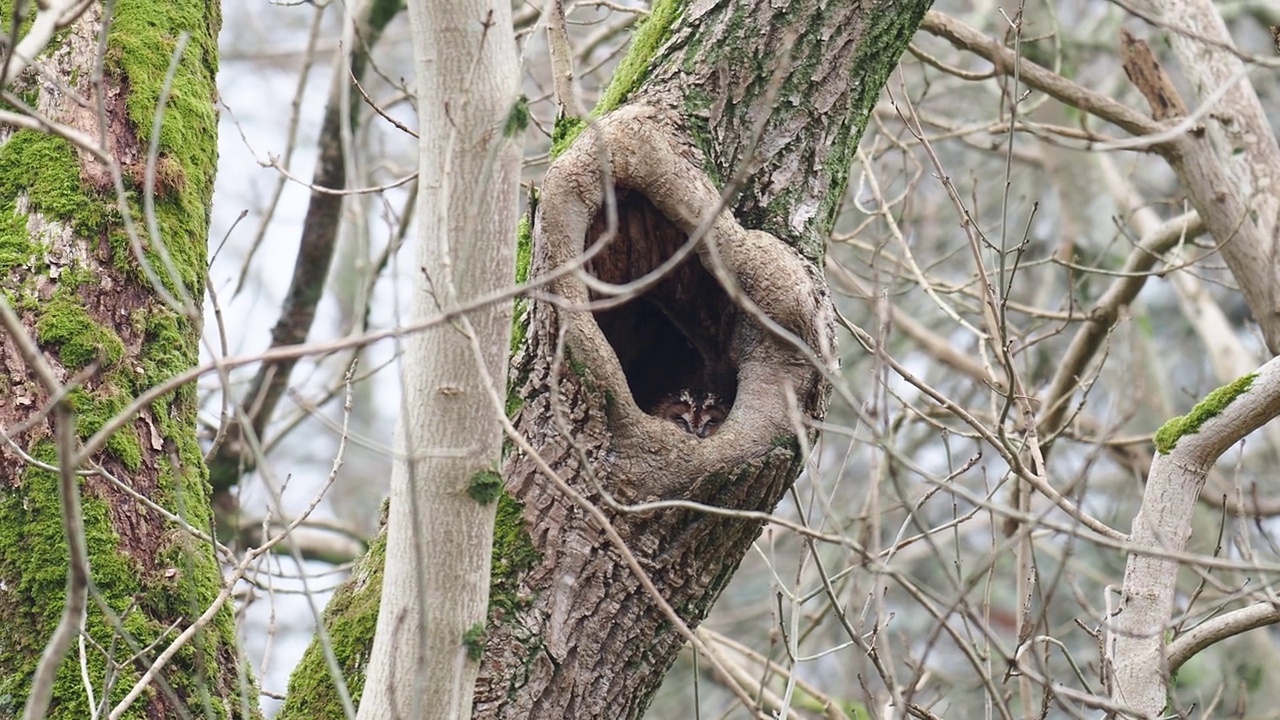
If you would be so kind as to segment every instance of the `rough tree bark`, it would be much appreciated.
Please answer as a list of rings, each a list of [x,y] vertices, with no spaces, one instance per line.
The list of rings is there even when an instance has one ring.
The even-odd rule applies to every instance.
[[[197,0],[140,0],[115,4],[111,18],[94,2],[35,57],[6,58],[5,68],[29,68],[7,88],[0,149],[0,281],[8,314],[0,341],[0,424],[7,437],[0,458],[0,717],[37,717],[179,717],[191,712],[219,718],[248,715],[257,695],[242,696],[229,598],[210,542],[211,512],[204,465],[195,434],[196,387],[185,386],[146,402],[112,433],[108,423],[139,396],[196,364],[205,278],[208,217],[217,157],[214,77],[217,65],[218,4]],[[26,3],[40,17],[19,29],[47,27],[76,16],[69,2]],[[64,408],[73,411],[75,437],[55,452],[54,397],[65,390]],[[68,489],[78,485],[69,470],[81,470],[82,511],[63,521],[60,502],[59,463]],[[169,90],[164,89],[171,59],[185,41]],[[69,558],[80,558],[81,575],[68,582]],[[154,200],[154,233],[148,233],[146,197]],[[158,138],[153,127],[160,98],[166,99]],[[57,626],[71,630],[62,643],[50,643]],[[132,242],[123,219],[126,209],[138,234]],[[77,626],[88,636],[81,651],[74,642]],[[154,139],[159,149],[148,169],[148,146]],[[0,12],[6,23],[15,16],[8,2]],[[77,539],[69,553],[68,532]]]
[[[1165,36],[1201,110],[1208,109],[1199,125],[1178,137],[1169,152],[1164,153],[1186,187],[1186,193],[1221,247],[1221,254],[1240,287],[1272,353],[1280,353],[1280,225],[1280,145],[1217,7],[1209,0],[1140,0],[1136,7],[1165,31]]]
[[[488,644],[477,689],[475,718],[635,718],[641,715],[686,638],[677,626],[699,624],[761,529],[761,520],[675,506],[634,512],[613,504],[679,499],[725,509],[771,511],[798,474],[830,392],[823,373],[833,368],[832,317],[820,261],[864,121],[927,3],[790,4],[784,13],[764,1],[683,5],[658,3],[605,102],[616,102],[553,163],[542,187],[532,238],[531,278],[554,277],[548,288],[559,302],[532,302],[521,322],[525,337],[514,362],[519,443],[503,472],[512,501],[501,515]],[[707,388],[732,402],[732,409],[720,432],[703,440],[645,412],[664,394],[685,387]]]

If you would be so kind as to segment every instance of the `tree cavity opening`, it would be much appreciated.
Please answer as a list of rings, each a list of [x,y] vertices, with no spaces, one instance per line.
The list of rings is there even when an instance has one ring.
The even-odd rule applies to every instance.
[[[691,253],[649,289],[616,305],[593,313],[596,322],[619,359],[633,397],[642,411],[651,412],[661,398],[684,389],[703,390],[719,395],[724,404],[731,405],[737,393],[737,367],[731,352],[731,340],[739,319],[739,311],[710,272],[705,269],[695,253]],[[618,232],[586,266],[587,271],[604,282],[620,285],[635,281],[661,266],[689,239],[640,192],[616,188]],[[603,207],[594,217],[586,238],[586,247],[591,248],[606,235],[607,217]],[[611,299],[592,290],[592,301]]]

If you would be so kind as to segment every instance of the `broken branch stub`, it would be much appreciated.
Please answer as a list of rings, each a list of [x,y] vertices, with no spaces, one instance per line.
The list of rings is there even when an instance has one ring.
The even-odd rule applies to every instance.
[[[612,460],[606,489],[631,498],[684,496],[697,479],[757,461],[804,425],[805,418],[822,418],[829,392],[823,373],[835,366],[830,300],[819,272],[783,241],[766,232],[744,229],[726,208],[718,190],[696,163],[700,156],[669,117],[653,107],[628,106],[594,123],[554,162],[544,181],[534,233],[533,276],[560,273],[547,287],[559,298],[551,322],[565,333],[569,364],[600,397]],[[713,437],[698,439],[649,414],[654,401],[665,393],[689,387],[709,390],[733,404],[726,423]]]

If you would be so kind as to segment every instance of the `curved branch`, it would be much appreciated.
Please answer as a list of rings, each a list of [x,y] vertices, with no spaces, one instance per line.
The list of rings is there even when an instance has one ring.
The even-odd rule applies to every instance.
[[[1170,672],[1176,672],[1184,663],[1209,646],[1248,631],[1280,622],[1280,609],[1272,602],[1259,602],[1253,605],[1228,612],[1207,620],[1170,643],[1167,650]]]
[[[1170,421],[1156,434],[1158,452],[1131,535],[1133,545],[1126,568],[1122,598],[1124,603],[1110,630],[1109,645],[1115,671],[1115,699],[1147,715],[1158,716],[1165,704],[1171,669],[1169,651],[1163,641],[1173,609],[1178,563],[1166,553],[1184,550],[1191,531],[1191,515],[1210,469],[1223,452],[1249,433],[1280,414],[1280,358],[1275,358],[1241,379],[1210,394],[1187,415]]]

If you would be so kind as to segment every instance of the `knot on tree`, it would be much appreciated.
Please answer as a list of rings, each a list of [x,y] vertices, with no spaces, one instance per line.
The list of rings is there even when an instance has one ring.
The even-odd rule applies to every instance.
[[[831,304],[817,270],[780,238],[739,225],[708,176],[695,163],[698,155],[657,109],[630,105],[592,124],[552,165],[543,184],[534,233],[534,274],[553,278],[547,285],[556,297],[554,324],[562,334],[569,364],[599,396],[616,485],[610,489],[632,497],[669,497],[685,493],[697,479],[748,464],[810,432],[806,420],[823,416],[828,391],[823,371],[834,366]],[[719,431],[702,438],[654,415],[658,400],[687,388],[715,394],[729,412]]]

